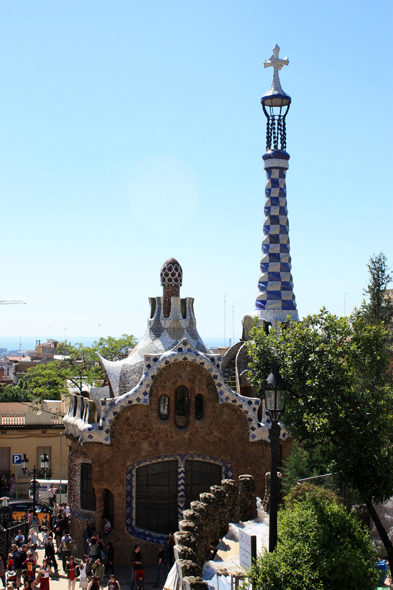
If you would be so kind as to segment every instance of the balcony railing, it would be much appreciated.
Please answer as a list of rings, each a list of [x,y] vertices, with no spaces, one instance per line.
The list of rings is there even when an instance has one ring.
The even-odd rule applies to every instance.
[[[24,427],[26,424],[26,415],[24,414],[12,413],[14,414],[0,414],[0,420],[1,426],[14,427]]]
[[[4,413],[0,415],[0,427],[7,428],[29,428],[33,427],[38,428],[45,428],[50,427],[59,428],[63,426],[62,421],[62,415],[49,415],[43,420],[39,422],[30,422],[28,415],[24,413]]]

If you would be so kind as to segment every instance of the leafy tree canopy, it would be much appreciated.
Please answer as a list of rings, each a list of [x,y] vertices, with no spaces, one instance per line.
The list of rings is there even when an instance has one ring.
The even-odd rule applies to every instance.
[[[90,347],[79,344],[72,345],[66,342],[61,342],[58,347],[58,355],[63,357],[62,359],[50,361],[28,369],[26,379],[29,391],[33,398],[58,399],[67,392],[67,382],[83,393],[87,386],[101,386],[105,384],[105,373],[98,359],[96,352],[110,360],[120,360],[128,356],[129,352],[136,344],[135,336],[123,334],[118,340],[112,337],[101,338],[93,343]]]
[[[262,328],[253,328],[248,348],[251,359],[251,379],[261,395],[261,381],[269,375],[271,362],[277,362],[280,366],[282,376],[289,380],[290,386],[283,420],[290,434],[307,450],[319,445],[321,461],[332,466],[342,483],[358,491],[361,499],[366,505],[375,523],[393,567],[393,547],[372,504],[389,499],[393,488],[393,392],[389,350],[387,343],[388,334],[382,323],[369,325],[358,313],[348,318],[339,318],[322,309],[319,314],[308,316],[298,323],[289,321],[277,331],[273,330],[267,335]]]
[[[291,434],[304,445],[305,449],[320,445],[322,459],[341,474],[343,483],[358,489],[363,498],[379,502],[390,497],[393,486],[393,394],[389,352],[386,345],[387,333],[382,325],[369,325],[361,317],[339,318],[322,309],[319,314],[308,316],[301,322],[290,322],[277,331],[266,334],[262,328],[254,328],[248,348],[251,359],[251,379],[261,395],[260,383],[269,374],[271,362],[278,362],[282,376],[289,380],[290,386],[283,420]]]
[[[25,381],[20,380],[17,386],[11,385],[4,385],[0,384],[0,402],[11,402],[32,401],[34,398],[27,389],[27,385]]]
[[[387,326],[393,321],[393,303],[386,291],[388,284],[393,281],[393,276],[388,266],[386,257],[382,252],[371,257],[367,266],[369,273],[369,280],[368,285],[364,292],[367,298],[362,304],[359,311],[366,321],[371,324],[375,324],[382,322]]]
[[[353,590],[372,590],[376,587],[379,575],[376,569],[377,557],[373,549],[369,533],[354,516],[348,515],[338,501],[327,491],[321,492],[321,487],[314,493],[311,485],[306,493],[302,493],[298,490],[297,496],[290,499],[290,507],[280,512],[278,529],[279,541],[275,551],[271,553],[263,552],[250,572],[253,586],[261,590],[331,590],[344,589]]]
[[[117,339],[110,336],[106,338],[101,338],[97,341],[93,343],[92,349],[100,354],[105,359],[113,361],[121,360],[127,357],[131,349],[133,349],[137,343],[136,338],[132,335],[123,334],[120,338]]]

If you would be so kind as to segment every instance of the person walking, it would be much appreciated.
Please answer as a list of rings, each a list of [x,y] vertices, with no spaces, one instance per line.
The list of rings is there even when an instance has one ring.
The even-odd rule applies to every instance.
[[[51,569],[47,559],[43,558],[42,566],[41,567],[39,571],[40,590],[49,590],[49,577]]]
[[[32,527],[36,534],[38,539],[39,534],[40,522],[37,512],[33,514],[32,525]]]
[[[134,590],[135,582],[135,571],[139,569],[142,569],[142,554],[139,545],[136,545],[133,552],[131,556],[132,570],[131,590]]]
[[[55,551],[53,543],[53,536],[49,534],[48,538],[48,542],[46,546],[45,547],[45,557],[49,566],[53,565],[55,572],[56,576],[58,573],[58,566],[55,555]]]
[[[27,549],[27,545],[24,545],[17,550],[14,554],[14,566],[16,573],[16,585],[18,589],[20,588],[22,575],[23,565],[27,557],[26,553]]]
[[[51,526],[52,530],[54,529],[58,519],[59,515],[59,507],[56,501],[54,500],[53,506],[53,510],[51,520]]]
[[[174,536],[172,532],[170,532],[167,539],[167,544],[169,559],[169,568],[171,568],[174,562],[174,547],[176,542],[175,541]]]
[[[92,567],[92,573],[100,578],[101,585],[103,583],[104,573],[104,566],[102,563],[101,559],[97,559],[93,566]]]
[[[89,584],[87,588],[87,590],[101,590],[102,586],[101,585],[100,579],[99,577],[95,575],[92,580]]]
[[[114,575],[114,548],[112,542],[108,542],[107,547],[107,560],[105,570],[105,575],[109,574],[109,570],[111,570],[111,574]]]
[[[68,584],[68,590],[75,590],[76,568],[77,567],[74,561],[74,556],[70,555],[66,568],[67,572]]]
[[[80,564],[79,569],[80,574],[79,579],[79,588],[86,590],[88,587],[88,571],[89,559],[88,555],[84,555],[83,562]]]
[[[13,498],[15,497],[16,493],[16,479],[14,475],[15,474],[11,474],[10,481],[10,497]]]
[[[89,546],[88,541],[91,537],[91,530],[88,523],[87,522],[84,524],[84,528],[83,535],[82,534],[83,541],[84,553],[87,554],[89,553]]]
[[[157,561],[156,580],[154,586],[153,584],[153,588],[159,588],[160,586],[160,580],[161,570],[164,563],[164,559],[166,558],[166,554],[161,544],[159,547],[159,551]]]
[[[88,540],[89,548],[89,552],[88,554],[90,559],[94,562],[100,557],[100,547],[97,542],[96,536],[92,536],[90,540],[89,542]]]
[[[67,533],[65,533],[61,540],[59,551],[61,553],[62,563],[63,570],[66,575],[67,573],[66,568],[68,559],[71,554],[71,552],[73,545],[73,541],[71,536]]]
[[[27,551],[27,559],[25,560],[23,564],[24,566],[27,571],[27,576],[30,582],[30,586],[35,580],[35,577],[36,563],[32,556],[33,555],[31,551]]]

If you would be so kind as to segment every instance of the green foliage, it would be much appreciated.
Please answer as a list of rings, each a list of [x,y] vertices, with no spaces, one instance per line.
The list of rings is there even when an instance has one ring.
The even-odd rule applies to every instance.
[[[17,386],[11,385],[7,385],[7,386],[0,384],[0,402],[19,402],[32,401],[34,398],[34,396],[30,394],[26,387],[26,381],[20,380]]]
[[[52,399],[56,400],[61,399],[61,396],[66,394],[67,390],[65,386],[65,380],[59,371],[57,361],[50,361],[46,363],[39,363],[34,367],[30,367],[27,371],[25,379],[31,399]]]
[[[100,338],[98,341],[94,342],[92,348],[95,353],[97,352],[105,359],[113,361],[122,360],[128,356],[130,349],[134,348],[136,344],[136,338],[132,335],[123,334],[120,338],[116,339],[110,336],[106,338]]]
[[[306,317],[301,323],[291,322],[266,335],[262,328],[254,328],[248,348],[251,359],[251,379],[261,395],[261,381],[269,374],[271,361],[279,362],[281,374],[289,380],[290,390],[287,396],[286,410],[283,419],[291,435],[301,443],[307,451],[319,445],[321,460],[338,472],[343,483],[358,490],[364,500],[382,501],[390,497],[393,486],[393,392],[389,353],[387,345],[387,333],[382,324],[370,325],[357,315],[350,318],[339,318],[322,309],[319,314]]]
[[[54,360],[47,363],[43,363],[28,369],[26,379],[32,398],[51,399],[59,399],[63,395],[67,394],[67,383],[78,389],[79,393],[83,393],[87,386],[102,386],[105,381],[105,373],[98,359],[97,352],[109,360],[119,360],[128,356],[129,349],[135,346],[136,340],[134,336],[124,334],[118,339],[111,337],[98,339],[90,348],[81,344],[72,345],[65,342],[59,343],[58,354],[65,358],[58,360]]]
[[[310,497],[317,498],[321,501],[327,502],[340,503],[339,499],[332,491],[327,489],[324,487],[320,487],[309,482],[304,482],[292,488],[288,495],[284,499],[286,509],[287,508],[292,509],[297,502],[307,502]]]
[[[284,494],[288,494],[299,479],[332,473],[332,465],[322,460],[321,456],[322,452],[320,446],[316,446],[306,450],[299,442],[295,441],[292,443],[291,453],[288,458],[284,461],[283,468],[283,476],[281,479],[281,484]],[[335,489],[336,485],[334,477],[316,480],[317,485],[323,485],[331,489]]]
[[[280,513],[278,532],[279,541],[274,553],[263,552],[250,572],[253,586],[261,590],[336,590],[340,589],[353,590],[375,590],[379,575],[376,569],[377,557],[372,547],[369,533],[354,516],[347,515],[340,503],[325,491],[322,496],[322,487],[318,492],[314,493],[310,490],[292,501],[292,505]]]
[[[387,264],[387,258],[382,252],[371,257],[367,265],[370,277],[368,285],[364,292],[368,300],[363,302],[359,312],[369,324],[376,324],[382,322],[387,326],[393,319],[393,303],[386,293],[386,289],[389,283],[393,281],[393,276]]]

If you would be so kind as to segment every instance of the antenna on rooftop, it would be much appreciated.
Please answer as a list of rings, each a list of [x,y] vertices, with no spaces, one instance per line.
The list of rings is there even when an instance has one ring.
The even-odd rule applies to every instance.
[[[224,348],[226,345],[226,301],[227,301],[226,297],[226,293],[224,292],[223,298],[224,308]]]

